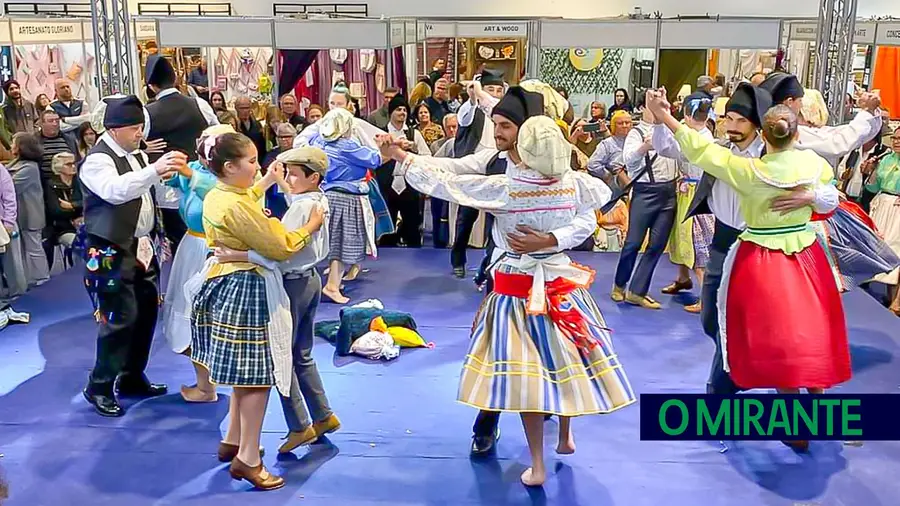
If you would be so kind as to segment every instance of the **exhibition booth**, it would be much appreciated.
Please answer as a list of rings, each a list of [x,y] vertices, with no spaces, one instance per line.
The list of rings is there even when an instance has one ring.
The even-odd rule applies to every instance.
[[[97,102],[99,93],[96,83],[96,63],[94,51],[93,34],[90,19],[70,18],[10,17],[0,19],[0,46],[4,47],[2,55],[2,82],[15,78],[19,82],[24,99],[33,102],[43,94],[52,100],[55,96],[55,81],[63,77],[70,82],[75,97],[86,101],[89,105]]]

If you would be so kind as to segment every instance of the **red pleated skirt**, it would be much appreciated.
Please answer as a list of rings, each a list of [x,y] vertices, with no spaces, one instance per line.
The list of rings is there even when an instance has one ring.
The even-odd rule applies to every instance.
[[[771,250],[749,242],[739,242],[728,279],[725,321],[727,358],[732,379],[742,388],[828,388],[846,381],[852,376],[847,331],[841,298],[824,251],[817,242],[797,254],[789,255],[777,250]]]

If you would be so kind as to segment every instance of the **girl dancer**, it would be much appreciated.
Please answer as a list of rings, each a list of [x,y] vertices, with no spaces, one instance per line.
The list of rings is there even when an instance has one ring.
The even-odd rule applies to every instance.
[[[533,464],[520,477],[526,486],[541,486],[546,478],[543,451],[543,422],[547,413],[560,416],[558,454],[574,454],[575,446],[570,424],[571,417],[590,414],[609,413],[635,402],[635,396],[613,349],[611,338],[601,313],[587,290],[594,278],[594,271],[575,264],[558,247],[529,255],[503,254],[494,275],[494,290],[485,299],[473,325],[473,337],[460,380],[458,401],[485,410],[521,413]],[[493,235],[499,249],[510,252],[506,237],[525,226],[545,233],[570,223],[581,209],[600,208],[612,194],[601,180],[570,170],[571,148],[554,120],[541,115],[527,120],[519,130],[517,148],[523,164],[496,176],[456,175],[430,165],[426,159],[401,153],[398,146],[385,144],[384,153],[404,161],[400,168],[411,186],[430,196],[487,211],[495,216]]]
[[[826,254],[809,224],[814,214],[810,206],[787,212],[772,209],[771,201],[796,187],[830,183],[835,176],[827,161],[811,151],[802,151],[794,148],[798,133],[797,116],[786,106],[775,106],[763,117],[763,133],[767,154],[761,160],[739,157],[678,122],[670,113],[664,90],[648,92],[648,105],[656,118],[673,131],[684,155],[692,163],[735,189],[741,198],[740,205],[748,226],[727,256],[719,296],[719,317],[724,366],[736,384],[745,389],[775,387],[780,393],[798,393],[801,387],[811,393],[822,393],[825,389],[849,380],[851,373],[847,332],[841,300]],[[786,442],[797,449],[807,449],[808,441]]]
[[[179,189],[181,194],[179,213],[188,230],[177,249],[170,272],[163,310],[163,331],[172,350],[176,353],[190,355],[191,333],[191,314],[183,288],[189,279],[199,272],[203,267],[209,252],[204,233],[202,215],[204,198],[217,184],[216,178],[208,169],[208,154],[204,149],[204,142],[212,136],[235,132],[230,125],[216,125],[206,129],[198,141],[198,160],[190,162],[183,171],[165,183],[168,186]],[[215,386],[210,383],[208,371],[194,362],[197,379],[196,386],[181,385],[181,394],[186,402],[215,402],[217,398]]]
[[[228,431],[219,448],[219,461],[231,461],[230,475],[237,480],[244,479],[263,491],[282,487],[285,480],[269,473],[261,462],[259,440],[270,388],[274,383],[281,395],[290,396],[291,372],[291,321],[288,297],[277,273],[243,262],[221,264],[213,257],[185,288],[192,305],[192,359],[208,370],[213,384],[235,386],[230,405],[230,421]],[[217,245],[240,251],[254,250],[272,260],[283,261],[309,244],[311,235],[321,227],[324,215],[320,207],[313,210],[306,225],[288,233],[280,221],[266,217],[258,202],[267,188],[284,177],[279,170],[270,170],[258,185],[253,183],[259,169],[256,149],[250,139],[240,134],[228,133],[207,140],[204,145],[211,169],[220,182],[204,199],[203,222],[208,246]]]
[[[291,305],[293,348],[293,372],[290,397],[281,397],[282,406],[289,431],[278,453],[288,453],[340,428],[340,422],[330,407],[312,352],[314,341],[314,321],[323,285],[315,266],[328,256],[330,228],[326,225],[321,231],[312,234],[311,245],[280,264],[265,259],[253,251],[236,252],[223,248],[216,248],[216,256],[220,262],[251,262],[272,269],[279,268]],[[320,190],[320,183],[330,165],[326,153],[317,147],[293,148],[279,155],[275,164],[283,164],[287,166],[288,199],[292,203],[281,221],[289,231],[303,226],[314,208],[322,206],[329,215],[328,201]]]
[[[361,197],[365,221],[366,253],[377,259],[377,249],[376,242],[382,235],[394,233],[395,227],[390,215],[386,202],[377,184],[368,184],[368,195]],[[363,146],[378,149],[376,138],[387,133],[355,116],[352,123],[350,137]],[[329,110],[344,109],[349,111],[352,105],[349,91],[345,86],[338,84],[332,91],[329,97]],[[313,139],[320,134],[321,121],[304,129],[294,142],[294,147],[308,146]],[[350,281],[355,280],[362,271],[360,265],[352,264],[343,280]],[[366,180],[371,181],[373,177],[373,170],[379,166],[369,167]]]

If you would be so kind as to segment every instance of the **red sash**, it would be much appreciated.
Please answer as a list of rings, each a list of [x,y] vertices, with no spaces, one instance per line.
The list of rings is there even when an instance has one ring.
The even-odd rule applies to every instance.
[[[546,284],[546,290],[548,301],[548,316],[566,337],[571,340],[582,353],[586,354],[600,344],[588,331],[589,324],[582,314],[571,301],[566,301],[566,297],[578,288],[576,284],[564,278],[558,278]],[[529,275],[497,272],[494,275],[494,292],[503,295],[524,299],[528,298],[533,282],[533,277]],[[568,308],[564,308],[564,302],[568,304]]]

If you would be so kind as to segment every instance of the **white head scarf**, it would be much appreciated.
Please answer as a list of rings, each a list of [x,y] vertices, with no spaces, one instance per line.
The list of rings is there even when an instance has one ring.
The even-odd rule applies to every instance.
[[[550,85],[541,81],[534,79],[521,82],[519,86],[527,91],[543,94],[544,100],[544,113],[555,120],[562,120],[569,108],[569,102],[564,98]]]
[[[350,130],[353,124],[353,120],[354,116],[347,110],[343,108],[337,108],[329,111],[319,122],[319,131],[321,136],[328,141],[334,141],[345,136]]]
[[[572,146],[563,136],[561,130],[555,121],[546,116],[537,116],[526,120],[519,130],[517,144],[517,150],[524,164],[529,168],[549,178],[559,178],[571,169],[571,160]]]

